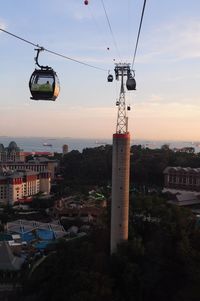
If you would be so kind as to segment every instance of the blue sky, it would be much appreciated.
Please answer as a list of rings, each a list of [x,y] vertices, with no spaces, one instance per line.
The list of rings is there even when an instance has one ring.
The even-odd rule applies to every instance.
[[[132,138],[157,140],[161,139],[188,140],[200,140],[200,103],[199,98],[200,82],[200,0],[170,0],[166,1],[156,0],[147,1],[146,7],[135,65],[137,91],[126,93],[127,104],[131,105],[132,109],[129,114],[129,128]],[[1,77],[1,102],[0,135],[21,136],[52,136],[82,138],[110,138],[115,130],[117,111],[115,103],[119,93],[119,83],[114,82],[111,84],[106,82],[107,72],[97,70],[74,63],[55,56],[46,52],[40,53],[40,64],[52,66],[59,76],[61,87],[60,95],[56,102],[37,102],[31,101],[28,86],[29,78],[35,67],[34,60],[34,47],[24,43],[0,31]],[[114,68],[113,60],[131,63],[143,4],[143,0],[104,0],[107,11],[120,54],[120,59],[108,27],[102,5],[100,0],[89,0],[89,5],[85,6],[82,0],[41,0],[29,1],[25,0],[15,1],[8,0],[1,3],[0,20],[0,27],[33,42],[49,49],[107,70]]]

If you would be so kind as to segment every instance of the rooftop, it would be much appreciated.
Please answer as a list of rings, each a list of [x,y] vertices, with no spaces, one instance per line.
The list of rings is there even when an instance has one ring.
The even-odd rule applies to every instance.
[[[200,168],[183,167],[171,167],[169,166],[164,169],[164,173],[168,173],[169,171],[173,171],[177,172],[178,171],[189,172],[196,173],[200,173]]]

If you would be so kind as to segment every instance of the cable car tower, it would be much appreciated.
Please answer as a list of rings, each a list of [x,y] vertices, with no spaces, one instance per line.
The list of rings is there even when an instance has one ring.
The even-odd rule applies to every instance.
[[[115,253],[117,246],[120,242],[128,240],[128,231],[129,209],[129,185],[130,163],[130,135],[128,131],[128,121],[126,104],[125,99],[125,94],[124,79],[127,78],[126,84],[127,90],[135,90],[136,86],[135,80],[130,69],[130,64],[120,63],[115,65],[115,72],[116,80],[121,79],[121,84],[119,101],[117,101],[118,111],[117,118],[116,133],[113,134],[113,143],[112,166],[112,190],[111,221],[111,253]]]
[[[126,108],[125,97],[124,82],[124,78],[126,75],[127,77],[130,72],[130,65],[128,64],[116,64],[115,71],[116,80],[119,80],[119,77],[121,77],[121,84],[120,95],[118,103],[118,113],[117,118],[116,133],[121,134],[126,133],[128,129],[128,119],[126,115]]]

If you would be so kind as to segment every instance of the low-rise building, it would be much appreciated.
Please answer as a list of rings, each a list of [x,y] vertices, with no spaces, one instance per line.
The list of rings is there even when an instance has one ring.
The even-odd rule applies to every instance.
[[[47,151],[37,152],[34,151],[30,152],[25,152],[17,146],[16,142],[15,141],[11,141],[8,146],[9,147],[6,147],[2,144],[0,144],[0,162],[25,162],[27,157],[36,155],[41,156],[51,157],[55,154],[52,152],[45,152]]]
[[[193,191],[200,192],[200,168],[182,167],[166,167],[164,171],[164,184],[165,188],[168,188],[182,190]]]
[[[58,161],[56,160],[52,160],[48,159],[53,155],[53,153],[47,152],[25,152],[18,147],[16,143],[17,142],[11,141],[8,146],[9,147],[4,147],[4,145],[0,143],[0,167],[1,167],[12,170],[29,170],[37,172],[49,171],[51,174],[51,178],[53,179],[58,167]],[[28,156],[35,156],[35,155],[39,157],[33,159],[26,162]]]
[[[7,204],[12,205],[22,199],[36,194],[42,192],[48,194],[50,193],[50,182],[51,180],[49,171],[39,173],[32,171],[19,171],[21,172],[15,171],[2,171],[0,174],[0,204],[6,205]]]
[[[194,206],[200,204],[200,168],[182,167],[167,167],[164,171],[164,187],[163,192],[165,193],[169,192],[172,196],[175,196],[171,199],[169,199],[169,202],[175,204],[179,206]]]
[[[13,161],[11,162],[19,161],[20,159],[20,149],[14,141],[11,141],[8,146],[9,147],[4,147],[4,145],[2,144],[0,144],[0,161],[2,162],[6,162]]]
[[[4,169],[10,170],[25,171],[23,170],[30,171],[41,172],[45,172],[47,171],[51,173],[51,178],[53,179],[58,166],[58,161],[56,160],[51,160],[44,158],[39,158],[37,159],[28,161],[27,163],[23,162],[4,162],[0,163],[0,167]]]

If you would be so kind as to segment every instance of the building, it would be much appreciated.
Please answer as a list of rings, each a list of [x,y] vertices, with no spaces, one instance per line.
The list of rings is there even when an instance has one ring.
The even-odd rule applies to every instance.
[[[164,171],[164,187],[163,192],[166,193],[170,193],[171,196],[169,200],[170,203],[175,204],[179,206],[194,206],[200,204],[200,168],[182,167],[167,167]]]
[[[90,223],[90,222],[95,223],[101,222],[100,221],[100,217],[103,211],[103,207],[92,206],[86,205],[88,204],[83,205],[79,205],[74,203],[70,205],[64,204],[66,203],[61,200],[57,201],[53,209],[53,213],[54,217],[59,218],[65,218],[72,221],[78,218],[79,219],[83,222]]]
[[[62,148],[63,152],[63,156],[64,155],[68,153],[68,145],[66,144],[64,144]]]
[[[181,190],[192,191],[200,192],[200,168],[182,167],[166,167],[164,171],[164,187],[167,189]]]
[[[8,242],[4,241],[1,241],[0,244],[0,270],[3,271],[9,272],[10,271],[15,271],[20,270],[21,267],[24,261],[24,259],[13,255],[13,254],[10,247]]]
[[[12,205],[16,202],[30,196],[37,194],[38,192],[42,192],[48,194],[50,193],[50,182],[51,180],[49,171],[44,171],[39,173],[32,171],[12,171],[2,171],[0,174],[0,204],[5,205],[7,204]]]
[[[25,152],[18,147],[15,141],[11,141],[8,146],[9,147],[4,147],[4,145],[2,144],[0,144],[0,162],[25,162],[27,157],[30,156],[35,155],[42,156],[51,157],[55,154],[52,152]]]
[[[20,151],[20,162],[25,162],[27,159],[27,157],[32,156],[32,157],[35,156],[44,156],[50,158],[48,157],[52,157],[54,156],[54,152],[41,151],[37,152],[39,151],[35,151],[27,152],[29,151],[23,152],[25,151]]]
[[[32,159],[34,160],[30,160],[26,163],[25,163],[21,165],[19,164],[17,165],[22,167],[20,169],[24,169],[25,166],[25,170],[31,170],[39,172],[46,171],[50,172],[52,180],[53,179],[54,179],[56,173],[58,168],[59,162],[58,160],[50,160],[47,158],[43,157],[40,157],[36,158]],[[18,170],[19,169],[17,166],[15,163],[15,167],[16,166]],[[12,166],[11,163],[10,166]],[[17,169],[16,168],[12,168],[15,169]]]
[[[47,152],[25,152],[21,150],[20,149],[14,141],[11,141],[8,147],[4,147],[4,145],[0,143],[0,167],[1,167],[12,170],[29,170],[39,172],[48,171],[51,173],[51,177],[54,178],[55,173],[58,166],[58,161],[56,160],[51,160],[45,157],[49,157],[53,155],[53,153]],[[29,162],[25,162],[27,157],[29,156],[33,156],[34,155],[38,155],[39,157],[33,159],[28,161]]]
[[[173,148],[173,151],[176,152],[191,153],[195,153],[195,148],[193,147],[185,147],[181,148]]]
[[[13,141],[11,141],[8,147],[4,147],[4,145],[2,144],[0,144],[0,161],[3,162],[11,162],[20,161],[20,150],[16,143]]]
[[[27,243],[43,241],[43,240],[47,241],[58,239],[66,235],[67,233],[64,228],[60,223],[60,222],[55,220],[50,223],[46,223],[40,222],[33,220],[14,220],[16,221],[9,222],[6,224],[6,228],[7,232],[13,235],[13,233],[18,234],[21,240],[27,242]]]
[[[52,180],[54,178],[58,165],[58,161],[56,160],[50,160],[46,158],[43,157],[28,161],[27,163],[23,162],[0,162],[0,168],[2,169],[22,171],[26,170],[27,171],[43,172],[47,171],[50,172]]]

